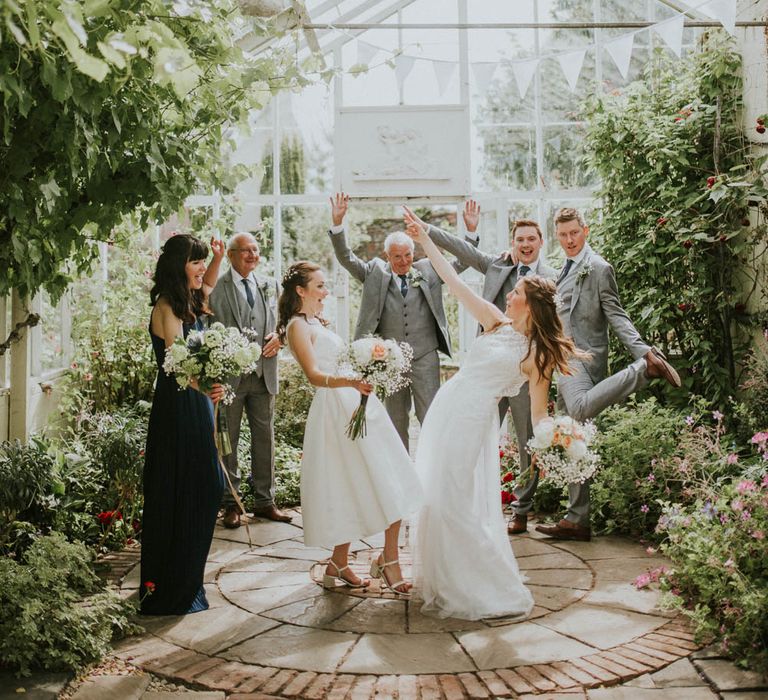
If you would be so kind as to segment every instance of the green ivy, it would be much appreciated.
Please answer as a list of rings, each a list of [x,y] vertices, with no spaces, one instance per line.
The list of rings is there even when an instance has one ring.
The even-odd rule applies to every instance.
[[[228,145],[233,126],[246,124],[250,109],[263,107],[273,90],[305,82],[290,54],[276,51],[248,59],[236,42],[237,26],[245,24],[235,0],[167,2],[160,0],[87,0],[78,3],[59,0],[27,0],[23,3],[4,2],[0,10],[0,281],[0,296],[16,287],[24,298],[44,287],[56,301],[72,278],[88,270],[98,254],[97,243],[121,236],[113,229],[125,216],[137,211],[142,225],[178,210],[188,195],[196,191],[228,190],[244,176],[243,166],[224,164],[221,151]],[[255,25],[256,34],[272,34],[276,31],[263,23]]]
[[[749,347],[749,326],[762,321],[765,311],[756,308],[757,252],[766,241],[766,190],[760,174],[766,159],[753,154],[742,130],[742,62],[730,39],[716,31],[704,38],[702,48],[680,62],[657,55],[642,79],[621,90],[590,100],[586,108],[588,160],[601,180],[602,219],[595,226],[601,252],[615,266],[626,309],[645,338],[673,352],[675,365],[683,371],[684,390],[675,395],[683,404],[691,392],[708,398],[716,405],[725,405],[728,396],[736,393],[739,365]]]

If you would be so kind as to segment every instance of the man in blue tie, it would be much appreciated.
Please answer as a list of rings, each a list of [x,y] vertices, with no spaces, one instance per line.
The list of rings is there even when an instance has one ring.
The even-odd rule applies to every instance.
[[[232,383],[235,394],[234,402],[226,407],[232,453],[223,459],[235,491],[240,491],[241,475],[237,454],[242,416],[245,410],[251,433],[251,483],[254,500],[254,515],[284,522],[290,521],[291,517],[277,509],[274,502],[274,402],[278,387],[277,358],[280,344],[276,331],[276,304],[279,291],[276,280],[256,274],[261,257],[258,243],[250,233],[237,233],[229,242],[227,253],[231,267],[222,275],[208,300],[216,320],[243,330],[247,328],[255,331],[262,346],[262,356],[255,372],[236,378]],[[230,528],[239,527],[241,513],[228,487],[223,496],[224,513],[223,524]]]

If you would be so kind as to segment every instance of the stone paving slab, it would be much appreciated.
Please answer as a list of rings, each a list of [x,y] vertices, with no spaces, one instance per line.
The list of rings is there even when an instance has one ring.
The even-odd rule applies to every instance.
[[[41,672],[34,672],[31,677],[19,678],[7,671],[0,671],[0,700],[18,700],[22,698],[26,700],[54,700],[64,688],[70,679],[70,675],[65,673]]]
[[[91,678],[81,685],[77,692],[72,696],[72,700],[137,700],[143,696],[145,690],[150,682],[150,677],[144,674],[139,675],[104,675]]]
[[[715,686],[724,691],[733,690],[755,690],[768,688],[768,678],[763,674],[757,672],[740,669],[725,659],[713,659],[696,661],[696,666]]]
[[[587,691],[588,700],[716,700],[719,696],[707,687],[701,687],[661,689],[648,689],[622,686],[615,688],[604,688]]]

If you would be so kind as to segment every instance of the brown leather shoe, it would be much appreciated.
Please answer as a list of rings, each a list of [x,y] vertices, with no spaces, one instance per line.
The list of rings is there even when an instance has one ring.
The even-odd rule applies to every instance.
[[[552,526],[540,525],[536,526],[536,531],[556,539],[565,540],[590,541],[591,537],[591,531],[589,527],[585,527],[564,519]]]
[[[278,509],[274,504],[273,504],[261,509],[254,510],[254,517],[264,518],[280,522],[291,522],[292,517]]]
[[[682,384],[679,375],[666,359],[662,352],[656,348],[652,348],[645,356],[647,364],[646,375],[649,378],[663,378],[672,385],[679,388]]]
[[[240,511],[237,505],[228,505],[225,509],[222,521],[224,527],[232,529],[240,528],[241,524]]]
[[[527,515],[515,513],[507,527],[507,531],[509,535],[521,534],[527,532]]]

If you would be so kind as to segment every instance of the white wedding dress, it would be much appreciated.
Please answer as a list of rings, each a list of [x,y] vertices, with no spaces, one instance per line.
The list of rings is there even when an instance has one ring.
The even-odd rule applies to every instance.
[[[508,325],[502,325],[496,330],[478,337],[473,344],[459,372],[440,388],[429,409],[419,437],[416,459],[416,468],[425,492],[425,504],[419,515],[416,530],[415,563],[416,584],[424,599],[423,611],[438,615],[473,620],[498,616],[527,615],[533,607],[533,598],[523,583],[508,537],[500,499],[499,429],[498,404],[501,397],[516,395],[525,381],[520,365],[528,350],[528,339]]]
[[[301,465],[301,500],[305,545],[329,548],[382,532],[391,524],[415,513],[423,503],[422,489],[411,460],[398,435],[382,403],[373,394],[369,398],[366,411],[367,435],[353,441],[345,435],[353,411],[359,406],[361,394],[353,388],[320,388],[316,390],[306,422]],[[336,374],[338,353],[346,346],[340,337],[318,323],[312,326],[313,345],[318,367],[323,373]]]

